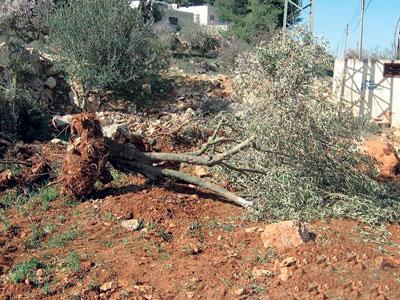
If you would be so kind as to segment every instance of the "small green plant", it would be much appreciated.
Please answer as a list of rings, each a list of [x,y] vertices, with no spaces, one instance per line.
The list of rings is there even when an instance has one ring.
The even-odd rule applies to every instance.
[[[192,253],[192,248],[191,250],[190,246],[187,245],[182,248],[182,252],[186,255],[188,255]]]
[[[189,231],[193,231],[200,230],[202,228],[202,224],[196,221],[195,221],[191,223],[190,222],[188,229]]]
[[[70,197],[66,197],[66,198],[63,202],[65,206],[70,207],[75,207],[79,205],[80,203],[80,201],[78,201]]]
[[[173,238],[172,234],[165,230],[165,228],[161,227],[159,227],[157,231],[158,236],[162,238],[163,240],[167,242],[171,242],[173,239]]]
[[[51,188],[45,188],[41,190],[40,191],[38,194],[38,198],[40,199],[42,210],[46,211],[47,210],[48,210],[50,206],[50,202],[51,202],[56,199],[59,195],[59,193],[58,189],[54,187],[49,187]]]
[[[45,296],[46,296],[50,295],[52,291],[51,290],[51,283],[49,282],[45,282],[42,289],[44,297]]]
[[[113,168],[112,167],[110,171],[113,178],[113,182],[122,182],[120,183],[124,182],[124,180],[128,177],[125,174]]]
[[[11,223],[9,219],[4,213],[5,212],[0,211],[0,222],[3,226],[2,230],[5,232],[6,232],[10,229],[11,225]]]
[[[254,294],[258,294],[266,291],[265,286],[264,288],[261,284],[257,283],[253,283],[251,286],[251,289]]]
[[[122,242],[122,243],[125,249],[126,248],[129,246],[129,239],[128,238],[124,238]]]
[[[18,264],[11,272],[9,276],[10,280],[14,283],[18,283],[22,282],[27,278],[32,281],[36,283],[36,276],[35,272],[39,269],[44,269],[47,267],[42,263],[35,257],[34,257],[27,261],[28,262]]]
[[[271,262],[271,261],[274,257],[275,259],[277,255],[276,250],[270,247],[265,250],[266,251],[261,251],[257,248],[256,250],[255,248],[255,256],[254,260],[259,263],[264,264]]]
[[[112,223],[116,223],[117,219],[117,217],[111,212],[106,212],[104,216],[104,219],[108,222]]]
[[[223,223],[225,224],[221,224],[221,229],[228,232],[232,232],[234,228],[234,225],[229,223]]]
[[[108,248],[112,248],[114,245],[112,241],[110,240],[101,240],[100,243],[101,245]]]
[[[34,223],[34,224],[31,225],[31,234],[25,241],[25,247],[29,249],[32,249],[39,248],[43,239],[46,235],[46,232],[44,228]]]
[[[8,192],[4,194],[4,195],[0,197],[0,208],[6,209],[6,210],[12,207],[16,204],[18,196],[16,192],[14,191],[10,192]]]
[[[80,263],[81,259],[77,252],[73,251],[71,252],[69,252],[65,260],[64,265],[66,268],[75,273],[79,272],[80,270]]]
[[[149,230],[151,230],[156,229],[159,225],[155,222],[151,221],[146,224],[146,228]]]
[[[78,238],[83,236],[83,233],[78,230],[79,229],[73,228],[71,230],[61,233],[57,233],[52,235],[49,239],[46,244],[48,248],[60,248],[65,246],[67,242],[72,241]]]
[[[95,280],[93,280],[89,283],[88,288],[91,291],[98,291],[100,290],[100,286],[101,286],[99,282]]]

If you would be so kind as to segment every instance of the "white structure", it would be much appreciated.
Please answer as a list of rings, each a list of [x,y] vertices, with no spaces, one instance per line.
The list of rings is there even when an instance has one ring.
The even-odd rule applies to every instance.
[[[335,63],[334,80],[333,90],[338,100],[344,103],[350,107],[356,115],[360,115],[366,116],[380,123],[384,123],[394,127],[400,128],[400,61],[369,60],[349,59],[337,59]]]
[[[193,20],[198,23],[202,25],[227,25],[221,21],[218,17],[217,15],[214,7],[207,5],[203,5],[201,6],[195,6],[179,7],[177,11],[191,13],[193,14]]]
[[[214,7],[209,5],[195,6],[180,6],[176,4],[170,4],[160,1],[154,1],[158,4],[158,8],[161,10],[162,18],[161,23],[168,23],[173,26],[182,25],[183,22],[189,21],[197,23],[201,25],[212,26],[218,27],[220,29],[227,29],[227,24],[220,19],[217,15]],[[140,1],[134,1],[130,4],[132,8],[138,8]]]

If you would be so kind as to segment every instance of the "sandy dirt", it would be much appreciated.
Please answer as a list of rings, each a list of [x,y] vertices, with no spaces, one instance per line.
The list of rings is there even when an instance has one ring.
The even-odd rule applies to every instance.
[[[354,221],[336,220],[308,224],[313,240],[299,247],[279,252],[264,247],[261,238],[261,231],[267,223],[252,223],[243,209],[216,200],[216,196],[187,186],[168,182],[158,186],[148,185],[143,177],[132,176],[118,176],[114,182],[100,187],[92,199],[83,202],[71,203],[60,197],[53,201],[48,209],[44,209],[38,204],[31,206],[29,211],[22,213],[15,208],[8,210],[7,215],[12,225],[10,230],[0,232],[0,273],[3,279],[0,288],[0,299],[274,299],[400,299],[400,272],[399,240],[400,226],[391,225],[383,237],[378,227],[373,231]],[[47,287],[30,282],[12,283],[5,278],[18,263],[27,261],[34,256],[49,267],[45,271],[49,283]],[[52,225],[53,230],[40,238],[40,247],[32,249],[25,246],[32,233],[32,224],[44,227]],[[120,225],[124,219],[139,219],[143,224],[141,229],[131,232]],[[278,264],[291,256],[296,262],[288,268],[289,278],[283,281],[279,275],[282,271]],[[74,271],[64,266],[70,252],[76,252],[79,256],[79,270]],[[51,241],[72,231],[76,232],[75,237],[65,241],[60,245],[52,245]],[[46,145],[46,149],[59,154],[61,146]]]

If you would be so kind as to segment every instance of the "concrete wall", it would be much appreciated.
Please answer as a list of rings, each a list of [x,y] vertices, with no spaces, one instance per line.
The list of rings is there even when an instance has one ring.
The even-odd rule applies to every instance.
[[[171,9],[164,9],[162,13],[163,14],[161,22],[164,24],[170,23],[169,22],[169,18],[172,17],[177,18],[178,20],[178,25],[181,25],[186,22],[193,22],[193,14],[191,13],[183,12]]]
[[[386,123],[394,127],[400,128],[400,77],[384,77],[384,64],[391,63],[400,63],[400,61],[368,60],[350,59],[337,59],[335,63],[333,91],[337,100],[347,105],[356,115],[367,116],[371,119],[381,123]]]
[[[169,17],[173,17],[178,18],[178,24],[182,24],[183,22],[190,21],[198,23],[202,25],[217,25],[221,27],[220,29],[224,29],[227,25],[218,18],[215,8],[211,6],[207,5],[197,6],[179,7],[175,4],[168,4],[161,1],[157,1],[160,5],[161,10],[162,8],[163,18],[161,22],[164,24]],[[141,1],[132,1],[130,5],[133,8],[138,8]]]
[[[196,21],[200,23],[198,24],[205,25],[222,25],[225,23],[222,23],[219,19],[215,10],[214,7],[207,5],[203,5],[201,6],[197,6],[179,7],[178,10],[180,11],[193,13],[194,17],[194,21]],[[214,17],[213,21],[211,17],[212,16]]]

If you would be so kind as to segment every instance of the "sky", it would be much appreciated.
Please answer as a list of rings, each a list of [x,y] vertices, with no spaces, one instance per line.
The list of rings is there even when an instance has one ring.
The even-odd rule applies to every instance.
[[[343,55],[345,41],[345,32],[346,24],[349,23],[349,31],[348,48],[356,49],[360,34],[360,14],[361,0],[314,0],[315,5],[314,26],[314,31],[317,36],[322,37],[329,42],[332,53],[338,52],[338,56]],[[377,48],[384,49],[393,47],[394,36],[396,24],[400,16],[400,0],[365,0],[365,5],[368,7],[365,13],[364,38],[364,48],[369,50]],[[304,19],[305,22],[309,20],[309,16],[305,14]],[[303,0],[303,4],[307,4],[309,0]]]

